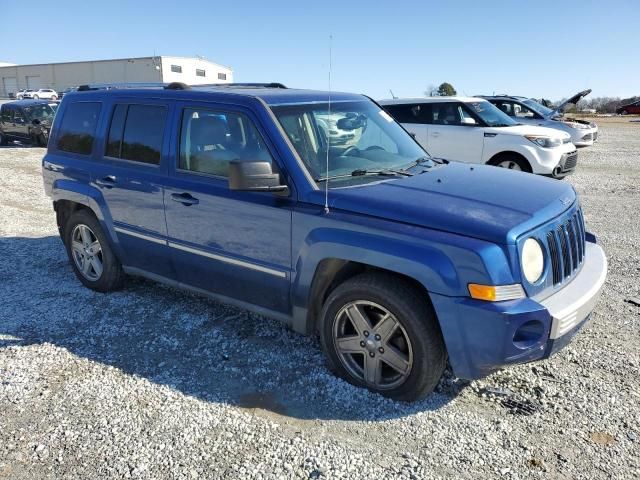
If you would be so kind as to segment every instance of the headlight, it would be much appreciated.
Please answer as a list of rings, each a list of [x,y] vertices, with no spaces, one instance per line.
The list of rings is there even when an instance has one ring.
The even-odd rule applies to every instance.
[[[525,139],[526,138],[537,145],[544,148],[552,148],[556,147],[561,146],[563,142],[561,137],[552,137],[536,135],[525,135]]]
[[[544,268],[544,257],[542,249],[538,241],[532,238],[528,238],[523,245],[521,256],[521,264],[523,273],[528,282],[532,284],[536,282],[541,278]]]

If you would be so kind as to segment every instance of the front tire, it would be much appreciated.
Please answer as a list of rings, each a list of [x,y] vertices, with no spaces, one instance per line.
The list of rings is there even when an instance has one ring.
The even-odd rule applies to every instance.
[[[488,164],[499,167],[517,171],[521,171],[531,173],[532,169],[528,162],[523,158],[516,154],[505,153],[498,155],[492,159]]]
[[[408,282],[390,275],[379,273],[367,273],[351,278],[339,286],[329,295],[322,310],[320,330],[322,347],[327,357],[329,368],[352,384],[363,387],[396,400],[413,401],[424,397],[433,391],[444,371],[446,363],[446,350],[435,314],[425,295]]]
[[[39,98],[39,96],[38,95],[34,95],[33,98],[33,99],[38,100]]]
[[[108,240],[95,216],[86,210],[79,210],[71,215],[63,231],[64,243],[74,272],[79,280],[88,288],[101,292],[107,292],[119,289],[123,285],[124,275],[121,264],[112,251]]]

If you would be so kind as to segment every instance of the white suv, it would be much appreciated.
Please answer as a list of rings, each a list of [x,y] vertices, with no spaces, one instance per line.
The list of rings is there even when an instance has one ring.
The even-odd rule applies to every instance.
[[[56,91],[52,89],[39,89],[37,90],[28,90],[23,93],[23,98],[28,99],[45,99],[56,100],[58,99],[58,95]]]
[[[486,164],[560,178],[572,173],[577,164],[577,150],[571,142],[569,134],[555,129],[519,124],[486,100],[477,98],[455,97],[427,97],[429,98],[384,100],[379,102],[389,114],[405,127],[432,156],[462,162]]]

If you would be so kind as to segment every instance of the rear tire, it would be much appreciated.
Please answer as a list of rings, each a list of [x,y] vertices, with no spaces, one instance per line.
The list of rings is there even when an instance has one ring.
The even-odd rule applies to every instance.
[[[121,264],[114,254],[108,240],[95,216],[87,210],[79,210],[71,215],[64,228],[63,237],[69,259],[77,278],[88,288],[101,292],[107,292],[117,290],[122,286],[124,279],[124,274]]]
[[[327,358],[329,369],[350,383],[394,399],[404,401],[414,401],[424,397],[433,391],[444,371],[446,363],[446,349],[435,314],[424,293],[418,291],[411,283],[391,275],[380,273],[365,273],[349,279],[335,289],[326,300],[320,318],[320,333],[322,346]]]
[[[504,153],[506,154],[500,154],[496,156],[488,162],[488,164],[502,168],[525,172],[532,173],[532,169],[528,161],[520,156],[516,154]]]

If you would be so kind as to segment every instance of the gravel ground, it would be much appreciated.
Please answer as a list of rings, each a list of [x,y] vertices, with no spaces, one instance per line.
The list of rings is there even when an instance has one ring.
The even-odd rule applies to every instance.
[[[56,232],[54,215],[42,189],[39,164],[43,149],[0,148],[0,478],[22,479],[45,478],[408,478],[638,478],[640,474],[640,307],[626,300],[639,297],[640,263],[640,124],[614,119],[602,119],[600,143],[580,152],[579,172],[569,179],[582,196],[586,220],[608,254],[610,269],[605,291],[591,322],[570,345],[550,360],[507,369],[470,385],[447,375],[433,395],[417,404],[400,404],[351,386],[327,372],[317,340],[295,334],[274,321],[148,282],[132,279],[121,292],[104,295],[83,288],[74,276]]]

